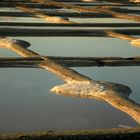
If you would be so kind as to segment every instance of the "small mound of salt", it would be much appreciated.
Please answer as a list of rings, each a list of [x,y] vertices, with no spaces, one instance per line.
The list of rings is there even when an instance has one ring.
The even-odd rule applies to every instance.
[[[140,47],[140,39],[136,39],[132,41],[131,40],[131,45],[135,47]]]

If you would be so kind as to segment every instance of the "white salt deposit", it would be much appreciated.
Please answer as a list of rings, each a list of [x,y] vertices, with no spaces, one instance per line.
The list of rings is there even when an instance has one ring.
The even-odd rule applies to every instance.
[[[136,39],[132,41],[131,40],[131,45],[135,47],[140,47],[140,39]]]
[[[0,38],[0,46],[1,48],[5,47],[9,48],[7,47],[11,47],[12,44],[18,42],[14,39],[6,38]]]
[[[59,86],[55,86],[55,87],[51,89],[51,91],[57,94],[69,96],[82,97],[88,98],[89,96],[95,98],[100,98],[101,96],[105,96],[106,94],[106,89],[103,85],[99,85],[101,84],[94,82],[90,82],[85,81],[81,82],[76,82],[65,84]]]

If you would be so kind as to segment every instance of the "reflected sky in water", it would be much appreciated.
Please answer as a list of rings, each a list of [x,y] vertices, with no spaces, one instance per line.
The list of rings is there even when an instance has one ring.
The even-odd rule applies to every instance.
[[[53,130],[67,130],[86,129],[105,128],[109,128],[118,127],[120,124],[134,127],[138,125],[134,120],[124,113],[112,107],[107,103],[95,100],[81,99],[80,98],[68,97],[59,96],[52,93],[50,93],[50,89],[55,86],[63,83],[63,81],[58,78],[54,75],[45,70],[37,69],[5,68],[1,68],[0,71],[1,78],[0,81],[0,109],[1,113],[0,118],[0,132],[30,131]],[[23,37],[14,37],[28,41],[33,45],[29,48],[39,53],[39,54],[53,56],[94,56],[92,57],[101,56],[123,56],[121,57],[140,56],[140,49],[131,47],[129,43],[120,39],[88,37]],[[140,92],[139,82],[140,77],[139,70],[140,72],[140,67],[118,67],[114,68],[108,67],[89,67],[85,68],[73,68],[77,71],[90,77],[97,80],[103,80],[128,85],[133,91],[130,97],[138,103],[140,103],[140,97],[139,90]],[[0,57],[21,57],[12,52],[5,49],[0,49]]]
[[[22,69],[0,69],[1,76],[0,85],[0,91],[1,89],[0,98],[0,108],[1,112],[0,129],[1,132],[26,131],[49,130],[79,129],[109,128],[116,127],[120,124],[132,126],[138,126],[138,124],[127,115],[115,109],[106,103],[100,101],[68,97],[59,96],[54,94],[49,91],[53,86],[63,83],[62,81],[52,74],[44,70],[38,69]],[[96,38],[63,37],[53,38],[48,37],[40,38],[20,38],[28,41],[33,45],[29,48],[43,55],[66,56],[122,56],[126,57],[133,56],[137,56],[140,54],[140,50],[136,48],[130,46],[127,41],[122,41],[118,39]],[[101,80],[109,81],[127,85],[131,87],[133,91],[130,97],[140,104],[139,85],[139,80],[140,78],[139,73],[140,67],[118,67],[114,68],[108,67],[89,67],[85,68],[73,68],[82,73],[94,79]],[[0,54],[1,57],[8,56],[19,56],[12,52],[5,49],[1,49]]]

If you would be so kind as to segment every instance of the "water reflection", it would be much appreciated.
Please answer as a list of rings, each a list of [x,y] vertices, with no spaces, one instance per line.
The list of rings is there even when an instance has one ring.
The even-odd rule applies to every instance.
[[[0,108],[1,112],[0,117],[0,132],[27,131],[53,130],[80,129],[109,128],[118,127],[118,124],[129,125],[133,127],[138,126],[136,122],[135,122],[127,115],[113,108],[107,104],[103,102],[99,102],[95,100],[91,100],[80,98],[71,97],[67,98],[62,96],[57,96],[54,94],[49,94],[49,89],[54,86],[63,83],[60,80],[46,71],[39,70],[35,69],[0,69],[1,73],[0,90]],[[67,38],[45,38],[31,38],[33,37],[28,38],[24,38],[25,39],[32,43],[31,49],[41,54],[48,55],[73,56],[115,56],[123,56],[127,57],[135,55],[139,55],[139,50],[130,47],[130,46],[127,42],[115,39],[101,38],[81,38],[77,37],[76,39],[71,37]],[[105,80],[121,83],[126,83],[134,90],[133,94],[130,94],[131,98],[138,102],[139,102],[139,81],[140,77],[139,72],[139,68],[137,67],[130,68],[126,67],[122,68],[118,67],[116,68],[74,68],[78,71],[83,74],[98,80],[107,79]],[[83,18],[85,19],[73,19],[76,21],[81,22],[85,21],[96,22],[105,22],[107,21],[111,23],[114,22],[126,22],[126,20],[121,20],[109,18],[105,20],[100,18],[89,19]],[[16,18],[17,21],[21,22],[25,21],[30,22],[44,22],[40,19],[34,18],[25,18]],[[1,56],[15,56],[14,53],[3,49],[0,53]],[[11,19],[7,19],[5,20],[11,21]],[[13,19],[12,22],[16,22]],[[6,10],[10,11],[9,9]]]
[[[131,89],[128,87],[124,85],[107,82],[93,80],[71,69],[65,67],[53,61],[48,58],[41,56],[39,54],[22,47],[30,45],[27,42],[23,41],[11,40],[7,38],[1,38],[0,42],[0,46],[5,47],[15,52],[24,57],[28,57],[30,56],[32,57],[37,56],[43,59],[44,59],[45,62],[39,64],[39,66],[50,71],[58,76],[68,83],[59,86],[55,86],[51,91],[61,95],[66,95],[70,96],[94,99],[97,99],[102,100],[107,102],[116,108],[128,114],[139,123],[140,123],[140,105],[128,98],[129,94],[131,93]]]

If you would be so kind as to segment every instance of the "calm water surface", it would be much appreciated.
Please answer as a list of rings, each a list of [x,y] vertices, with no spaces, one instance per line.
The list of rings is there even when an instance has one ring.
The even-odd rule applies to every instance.
[[[131,118],[126,114],[112,107],[107,103],[95,100],[84,99],[71,97],[67,97],[56,95],[50,92],[50,89],[55,86],[64,83],[59,78],[45,70],[32,68],[28,69],[24,68],[1,68],[0,71],[1,78],[0,79],[0,132],[34,131],[49,130],[79,130],[84,129],[107,128],[119,127],[120,124],[134,127],[139,125]],[[140,56],[140,49],[131,47],[128,42],[117,39],[108,38],[76,37],[14,37],[28,41],[33,45],[29,48],[43,55],[54,56],[94,56],[92,57],[101,56],[123,56],[121,57]],[[138,103],[140,103],[140,85],[139,87],[140,79],[140,67],[95,67],[87,67],[85,68],[74,68],[75,70],[92,78],[98,80],[102,80],[114,82],[124,84],[129,86],[133,91],[129,98],[134,100]],[[0,49],[0,57],[21,57],[12,52],[5,49]]]

